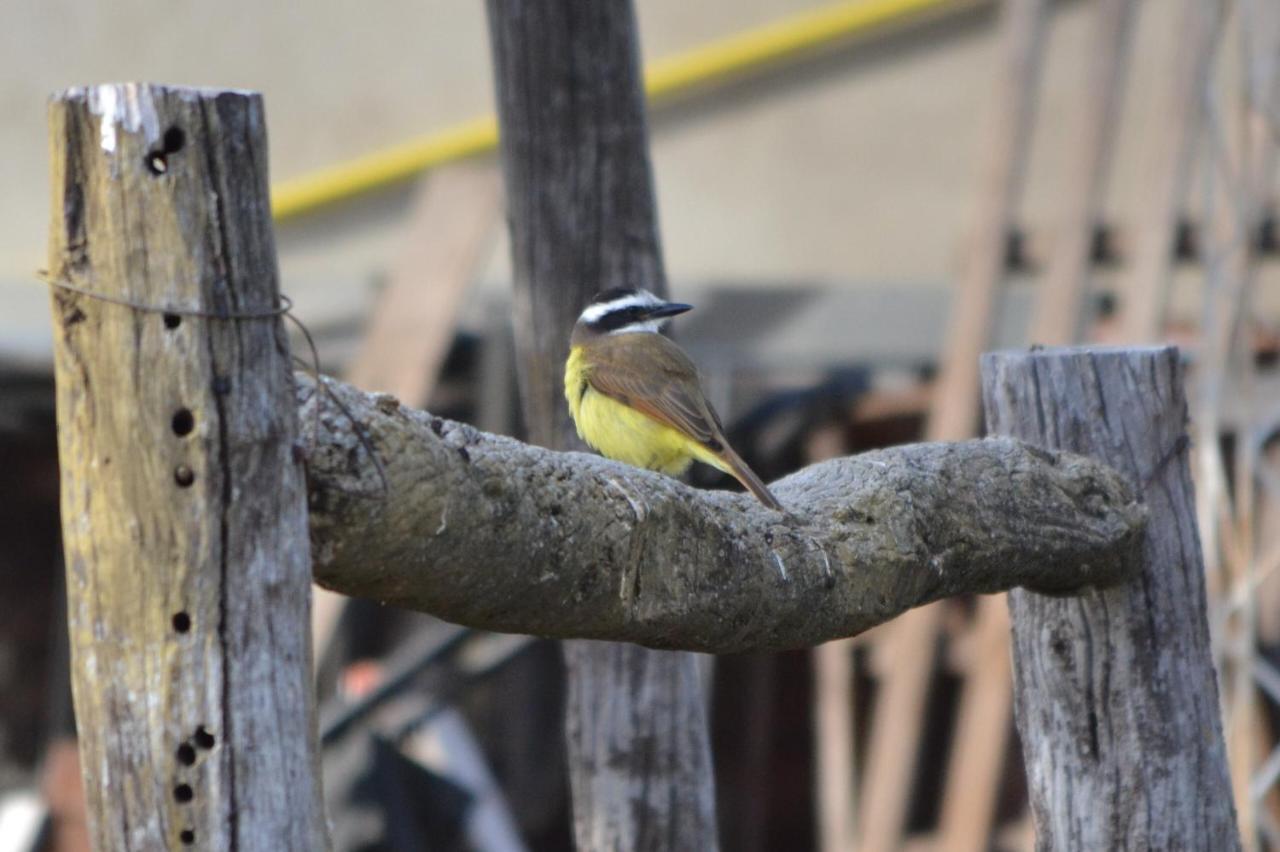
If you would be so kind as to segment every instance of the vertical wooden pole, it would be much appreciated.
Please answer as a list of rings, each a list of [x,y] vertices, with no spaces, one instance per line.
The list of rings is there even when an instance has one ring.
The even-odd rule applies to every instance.
[[[1009,0],[1004,4],[1001,43],[1002,66],[994,83],[992,119],[988,132],[978,198],[965,261],[952,297],[948,333],[941,356],[936,390],[926,429],[928,440],[958,440],[971,437],[978,426],[979,396],[978,357],[988,345],[996,312],[996,300],[1005,278],[1006,239],[1014,221],[1026,171],[1048,16],[1048,0]]]
[[[1088,63],[1081,124],[1070,131],[1079,140],[1073,149],[1062,214],[1046,276],[1036,299],[1029,339],[1043,345],[1064,345],[1078,340],[1084,318],[1085,299],[1088,293],[1094,231],[1099,219],[1122,97],[1136,0],[1095,0],[1093,50],[1084,60]]]
[[[1178,350],[1166,348],[1104,350],[1070,349],[988,354],[983,359],[985,409],[989,430],[1045,448],[1093,455],[1125,473],[1150,510],[1139,576],[1118,587],[1088,592],[1078,598],[1053,598],[1021,590],[1009,593],[1014,632],[1015,708],[1025,756],[1039,849],[1239,849],[1218,701],[1218,687],[1210,652],[1203,571],[1185,441],[1186,408]]]
[[[814,683],[813,703],[814,751],[818,848],[822,852],[849,852],[857,848],[855,787],[856,775],[854,640],[846,639],[826,643],[813,649],[812,659]]]
[[[314,850],[328,847],[320,796],[308,638],[309,543],[290,360],[279,316],[277,275],[268,199],[266,134],[261,99],[256,94],[129,84],[69,90],[55,97],[50,108],[53,191],[49,263],[50,280],[83,290],[53,289],[62,510],[75,702],[92,837],[97,849],[171,849]]]
[[[501,179],[495,162],[466,162],[443,168],[423,178],[387,286],[380,293],[358,351],[348,371],[347,380],[363,389],[391,393],[409,406],[425,407],[455,334],[458,313],[482,253],[500,218]]]
[[[940,359],[940,369],[925,432],[929,440],[957,440],[970,437],[978,425],[978,356],[988,344],[998,295],[1005,277],[1005,246],[1023,185],[1049,11],[1047,0],[1009,0],[1002,11],[1001,64],[992,95],[992,115],[984,153],[979,196],[964,264],[952,298],[948,332]],[[859,822],[865,851],[870,852],[900,848],[907,814],[928,688],[934,672],[941,607],[934,605],[913,610],[897,620],[887,640],[894,665],[883,680],[872,725]],[[983,742],[975,759],[998,759],[991,744]],[[994,725],[986,716],[978,721]]]
[[[1200,129],[1209,74],[1224,15],[1223,0],[1183,0],[1179,38],[1174,41],[1174,55],[1165,58],[1172,64],[1164,119],[1150,124],[1151,152],[1150,158],[1153,175],[1137,228],[1133,270],[1120,306],[1120,323],[1124,339],[1131,343],[1147,343],[1162,339],[1173,258],[1176,227],[1191,175]]]
[[[967,644],[963,667],[964,677],[947,767],[944,798],[939,823],[939,848],[951,852],[981,852],[991,847],[1012,727],[1012,687],[1010,677],[1009,625],[1007,608],[1002,595],[980,597],[972,626],[963,638]]]
[[[1227,111],[1209,118],[1236,120],[1238,132],[1232,139],[1228,129],[1211,122],[1210,175],[1214,190],[1214,222],[1206,231],[1205,292],[1202,338],[1197,365],[1197,400],[1194,420],[1201,436],[1196,445],[1199,515],[1209,576],[1219,583],[1222,612],[1218,634],[1219,668],[1224,680],[1226,732],[1235,798],[1246,850],[1258,848],[1258,823],[1252,779],[1259,760],[1258,739],[1264,726],[1255,679],[1255,658],[1259,650],[1255,515],[1258,505],[1259,444],[1250,436],[1266,429],[1258,413],[1271,407],[1258,399],[1255,383],[1254,342],[1250,325],[1257,268],[1257,236],[1274,181],[1276,150],[1272,113],[1280,103],[1280,77],[1275,69],[1280,50],[1280,16],[1273,3],[1240,2],[1234,9],[1242,78],[1227,100]],[[1230,458],[1231,478],[1220,437],[1226,428],[1239,436]],[[1225,411],[1227,399],[1235,399],[1236,424]]]
[[[634,13],[629,0],[563,0],[543,5],[507,0],[487,0],[514,275],[514,327],[522,399],[531,440],[547,446],[580,446],[563,395],[563,371],[571,328],[582,308],[603,288],[642,287],[661,294],[666,288],[648,150],[648,132]]]
[[[525,420],[531,441],[556,448],[579,447],[563,396],[563,368],[573,321],[597,290],[621,286],[643,287],[663,294],[665,286],[647,144],[647,132],[634,13],[629,0],[561,0],[555,3],[488,0],[514,271],[515,333]],[[696,656],[607,643],[566,642],[569,687],[567,725],[575,836],[582,849],[716,849],[714,795],[704,702]]]

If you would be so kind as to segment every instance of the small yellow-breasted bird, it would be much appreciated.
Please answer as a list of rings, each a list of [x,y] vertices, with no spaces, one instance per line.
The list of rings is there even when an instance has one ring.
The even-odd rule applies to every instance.
[[[733,476],[769,508],[783,510],[769,490],[727,443],[721,422],[704,395],[696,368],[688,356],[659,330],[668,318],[692,309],[691,305],[664,301],[646,290],[618,288],[602,292],[582,311],[573,329],[565,372],[565,393],[579,436],[606,457],[640,467],[679,477],[695,459]]]

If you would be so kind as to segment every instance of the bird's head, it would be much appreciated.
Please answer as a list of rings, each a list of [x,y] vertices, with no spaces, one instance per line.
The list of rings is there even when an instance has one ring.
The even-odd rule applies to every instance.
[[[692,309],[692,305],[665,301],[647,290],[628,288],[614,288],[600,293],[583,309],[574,327],[574,338],[580,338],[605,334],[615,334],[641,332],[658,332],[664,322],[672,317]]]

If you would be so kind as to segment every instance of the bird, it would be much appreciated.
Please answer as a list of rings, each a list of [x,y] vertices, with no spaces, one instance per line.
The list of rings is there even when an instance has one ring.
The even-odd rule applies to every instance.
[[[667,301],[646,290],[634,288],[615,288],[602,291],[582,310],[572,330],[565,370],[565,396],[579,437],[607,458],[680,477],[695,459],[732,475],[766,507],[779,511],[784,509],[768,488],[729,445],[720,420],[704,394],[695,364],[679,346],[661,333],[663,325],[671,318],[692,309],[692,305]]]

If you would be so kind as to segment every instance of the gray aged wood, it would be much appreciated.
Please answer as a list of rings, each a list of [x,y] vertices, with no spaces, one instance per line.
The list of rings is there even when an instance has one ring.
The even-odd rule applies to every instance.
[[[563,371],[571,328],[581,310],[599,290],[615,287],[642,287],[663,295],[666,290],[648,153],[647,127],[634,17],[629,0],[560,0],[554,3],[487,0],[514,274],[514,326],[526,424],[532,442],[554,447],[582,446],[577,440],[563,395]]]
[[[101,850],[162,849],[316,850],[328,847],[320,797],[308,641],[309,554],[303,474],[297,451],[292,371],[280,319],[220,320],[141,310],[56,288],[52,289],[63,523],[75,703],[92,839]],[[112,298],[203,313],[271,312],[277,304],[277,276],[268,201],[265,128],[261,98],[257,94],[128,84],[69,90],[53,98],[50,110],[53,188],[49,278]]]
[[[1236,849],[1239,843],[1220,720],[1217,682],[1210,653],[1202,563],[1185,441],[1186,407],[1177,349],[1166,347],[1110,350],[1067,349],[988,354],[983,359],[985,410],[990,431],[1056,450],[1089,453],[1115,467],[1147,503],[1151,518],[1142,541],[1140,572],[1124,584],[1069,600],[1020,591],[1009,594],[1013,621],[1016,718],[1023,743],[1039,850],[1153,849]]]
[[[371,597],[475,627],[544,636],[606,639],[718,653],[800,647],[855,634],[923,603],[956,594],[997,591],[1020,585],[1061,593],[1117,581],[1131,568],[1146,514],[1118,474],[1096,461],[1068,454],[1047,454],[1010,439],[911,445],[816,464],[777,482],[775,492],[795,517],[769,511],[747,494],[693,489],[665,476],[586,454],[548,451],[403,407],[387,395],[371,395],[331,379],[325,382],[348,413],[323,394],[318,417],[309,378],[299,377],[308,468],[315,576],[321,584],[347,594]],[[387,475],[386,492],[353,424],[354,420],[379,455]]]
[[[512,248],[516,341],[525,424],[533,442],[556,448],[578,447],[563,398],[562,373],[572,321],[596,291],[619,286],[644,287],[661,294],[665,288],[648,153],[646,119],[635,20],[630,0],[559,0],[553,3],[487,0]],[[710,752],[696,658],[630,646],[599,644],[566,647],[569,686],[567,730],[577,846],[584,849],[713,849],[717,847]]]

